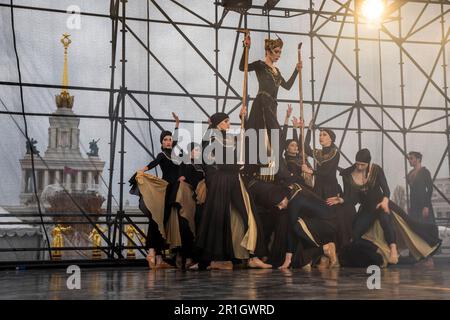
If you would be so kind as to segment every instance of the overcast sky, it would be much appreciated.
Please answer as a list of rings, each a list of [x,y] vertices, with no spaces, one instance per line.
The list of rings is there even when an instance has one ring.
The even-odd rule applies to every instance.
[[[80,30],[68,30],[66,14],[15,9],[16,34],[23,82],[61,85],[63,58],[63,48],[59,41],[63,33],[69,32],[73,41],[69,49],[69,85],[109,88],[111,55],[111,21],[107,18],[82,16]],[[321,122],[348,109],[329,102],[352,103],[357,100],[356,85],[351,73],[356,74],[354,39],[341,39],[336,50],[338,58],[333,61],[329,49],[336,47],[336,40],[328,37],[339,33],[341,22],[330,22],[318,30],[320,37],[314,40],[314,82],[315,100],[323,99],[317,122]],[[215,95],[216,89],[214,70],[204,62],[178,31],[169,24],[150,23],[150,50],[191,94]],[[401,105],[402,100],[400,85],[400,51],[397,45],[391,42],[360,41],[361,100],[363,104]],[[0,146],[0,204],[9,205],[18,203],[20,172],[19,160],[25,153],[25,141],[10,116],[0,113],[0,128],[2,135]],[[398,185],[404,185],[404,158],[388,137],[384,137],[384,160],[381,151],[383,141],[381,132],[362,131],[362,145],[371,149],[375,163],[383,163],[392,190]],[[286,79],[290,76],[296,63],[298,42],[303,42],[304,67],[303,72],[304,100],[312,100],[311,49],[309,37],[280,33],[284,43],[283,54],[278,66]],[[158,119],[171,119],[171,111],[177,112],[182,120],[205,121],[207,116],[188,98],[153,95],[150,99],[151,114]],[[0,81],[18,81],[12,38],[10,8],[0,6]],[[127,87],[131,90],[147,90],[147,52],[128,32],[127,37]],[[446,145],[446,136],[442,134],[409,133],[406,140],[407,149],[421,151],[424,155],[424,163],[434,175]],[[99,139],[100,157],[106,161],[104,177],[107,182],[109,162],[109,122],[105,120],[82,119],[80,124],[82,153],[88,151],[89,140]],[[109,93],[70,90],[75,97],[74,112],[81,115],[108,115]],[[404,55],[405,105],[417,106],[426,83],[426,78],[408,56]],[[51,113],[56,109],[54,98],[59,90],[42,88],[24,88],[25,108],[28,112]],[[71,5],[76,5],[84,12],[108,14],[109,1],[23,0],[15,4],[55,8],[65,10]],[[179,27],[211,64],[215,65],[214,29],[180,25]],[[406,50],[425,72],[430,73],[441,46],[406,43]],[[148,163],[151,158],[128,134],[126,140],[126,158],[124,170],[126,179],[137,169]],[[228,77],[236,32],[232,30],[220,30],[219,35],[219,72],[224,78]],[[150,79],[151,92],[184,92],[152,57]],[[444,98],[435,87],[444,87],[442,65],[444,61],[440,58],[421,105],[425,107],[445,107]],[[308,33],[309,29],[309,14],[298,17],[271,19],[271,30]],[[159,151],[159,129],[145,121],[129,121],[128,125],[145,145],[152,149],[149,131],[153,136],[155,153]],[[47,147],[48,117],[28,116],[29,134],[39,141],[38,147],[42,155]],[[175,21],[205,23],[169,1],[157,0],[158,5]],[[212,0],[178,0],[206,19],[214,23],[215,9]],[[21,111],[18,87],[0,85],[0,96],[10,111]],[[407,4],[402,11],[402,33],[407,33],[422,8],[420,4]],[[442,35],[440,24],[432,24],[414,35],[411,40],[441,41]],[[252,32],[251,61],[264,58],[263,42],[268,33]],[[384,129],[395,129],[397,124],[403,126],[402,109],[387,109],[383,119]],[[130,17],[145,18],[147,14],[147,2],[143,0],[128,1],[127,13]],[[348,131],[342,150],[352,161],[357,150],[357,135],[355,131]],[[243,75],[237,68],[243,47],[239,44],[231,81],[232,87],[241,94]],[[414,126],[445,115],[444,111],[422,109],[417,114]],[[421,26],[439,14],[441,6],[429,5],[416,26]],[[130,28],[146,43],[146,22],[128,21]],[[249,16],[248,27],[255,29],[267,29],[267,17]],[[298,100],[298,81],[289,92],[280,88],[279,99]],[[197,102],[209,115],[215,112],[215,99],[198,98]],[[378,28],[361,24],[359,31],[362,37],[378,38]],[[128,116],[145,117],[134,102],[127,98],[126,111]],[[279,7],[305,8],[308,1],[280,0]],[[422,127],[418,130],[444,131],[445,118],[440,121]],[[239,15],[231,11],[224,21],[224,26],[237,27]],[[376,124],[362,112],[361,123],[363,129],[377,129]],[[347,120],[348,113],[327,123],[331,127],[344,127]],[[257,82],[254,74],[249,75],[249,92],[253,98],[257,91]],[[155,6],[150,4],[150,18],[158,20],[167,20]],[[342,31],[342,36],[354,36],[354,25],[346,23]],[[406,127],[411,123],[415,110],[407,108],[404,112]],[[379,108],[366,108],[381,124],[382,114]],[[437,177],[449,177],[447,158]],[[278,118],[283,121],[287,103],[279,103]],[[398,21],[384,24],[395,35],[398,31]],[[391,138],[403,147],[402,134],[390,133]],[[338,6],[335,2],[327,1],[324,10],[335,11]],[[237,100],[229,100],[224,110],[229,111],[235,106]],[[147,108],[147,95],[136,95],[142,104]],[[357,118],[355,112],[350,122],[350,128],[357,128]],[[307,122],[311,116],[311,105],[305,104]],[[226,86],[219,80],[219,94],[224,95]],[[121,66],[117,69],[116,88],[120,83]],[[172,130],[173,124],[161,121],[161,126]],[[294,115],[299,116],[299,103],[294,105]],[[348,162],[341,156],[341,167],[347,166]],[[113,193],[118,198],[118,188],[115,182]],[[342,132],[337,130],[337,143],[341,140]],[[316,24],[317,28],[326,20],[319,18]],[[16,119],[23,128],[23,119],[17,115]],[[237,111],[232,114],[232,120],[237,122]],[[193,129],[191,124],[182,124],[188,130]],[[126,198],[135,203],[134,197],[126,194]],[[332,68],[327,79],[327,70],[332,61]],[[380,39],[389,39],[383,32]],[[0,0],[0,4],[10,4],[5,0]],[[382,83],[380,87],[380,57]],[[117,155],[116,169],[120,163]],[[447,65],[449,55],[446,49]]]

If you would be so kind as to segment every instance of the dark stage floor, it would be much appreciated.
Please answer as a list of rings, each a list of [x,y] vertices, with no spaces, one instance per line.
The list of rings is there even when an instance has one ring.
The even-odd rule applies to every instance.
[[[96,269],[81,269],[81,290],[68,290],[65,282],[69,276],[64,270],[53,270],[0,271],[0,299],[284,299],[450,299],[450,265],[438,265],[433,268],[404,266],[381,270],[381,290],[368,290],[366,282],[369,275],[362,269],[335,269],[321,272],[315,268],[309,273],[297,270],[283,272],[278,270],[251,270],[186,272],[173,270],[150,271],[142,267],[136,267]]]

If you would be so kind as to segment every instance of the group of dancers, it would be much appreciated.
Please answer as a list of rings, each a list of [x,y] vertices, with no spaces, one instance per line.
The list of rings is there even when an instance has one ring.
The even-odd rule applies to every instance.
[[[248,53],[251,43],[248,32],[244,40],[244,50],[239,69],[244,72],[255,71],[260,87],[248,116],[245,102],[240,110],[241,134],[230,134],[230,119],[227,113],[215,113],[208,119],[209,127],[201,143],[191,142],[187,148],[188,161],[181,161],[175,154],[179,123],[179,117],[174,113],[175,131],[163,131],[160,137],[161,151],[153,161],[136,172],[130,180],[131,192],[139,197],[139,206],[149,219],[146,243],[148,267],[155,269],[179,267],[189,269],[232,269],[238,265],[253,268],[331,268],[339,266],[362,267],[375,264],[381,266],[398,263],[400,251],[407,249],[413,261],[428,259],[437,251],[441,243],[431,207],[432,181],[429,171],[421,165],[422,155],[417,152],[408,153],[408,160],[414,169],[408,174],[407,180],[411,189],[411,209],[409,214],[390,200],[390,190],[383,169],[372,162],[370,150],[362,149],[357,152],[354,164],[346,169],[339,168],[340,153],[336,144],[336,134],[328,128],[319,128],[320,149],[310,144],[314,126],[311,120],[306,135],[303,114],[292,120],[293,134],[292,140],[287,138],[292,109],[290,104],[287,109],[284,125],[280,127],[277,117],[277,96],[279,87],[290,90],[302,68],[301,58],[288,81],[284,79],[275,64],[280,58],[283,46],[282,39],[265,39],[265,59],[248,64]],[[248,162],[250,146],[243,134],[250,129],[264,132],[263,138],[258,137],[257,154],[273,154],[276,142],[280,147],[275,158],[277,170],[270,171],[271,164],[264,161]],[[145,172],[158,166],[162,171],[162,179]],[[231,154],[233,161],[221,161],[224,154]],[[171,261],[166,254],[169,250],[177,256]],[[342,178],[343,190],[337,181],[338,172]]]

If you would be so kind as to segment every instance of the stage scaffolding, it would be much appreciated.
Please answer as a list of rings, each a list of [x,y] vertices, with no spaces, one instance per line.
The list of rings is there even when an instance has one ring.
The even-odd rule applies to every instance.
[[[209,19],[200,11],[191,10],[189,1],[175,0],[138,0],[147,12],[147,18],[130,16],[127,10],[131,3],[125,0],[110,0],[109,13],[80,12],[81,16],[86,16],[111,20],[111,43],[111,58],[110,62],[111,80],[109,87],[62,86],[48,83],[0,82],[0,85],[24,88],[67,89],[79,92],[99,92],[109,94],[109,112],[98,116],[78,114],[77,117],[107,120],[110,125],[110,161],[102,182],[108,187],[106,212],[103,216],[108,229],[103,238],[105,245],[100,249],[107,254],[108,261],[125,262],[124,249],[136,249],[143,253],[144,246],[129,238],[124,229],[129,224],[134,225],[142,236],[146,234],[132,219],[140,215],[127,214],[124,204],[124,195],[129,172],[124,172],[124,164],[127,158],[126,138],[134,140],[151,158],[156,155],[154,146],[149,147],[143,144],[126,122],[133,121],[150,121],[153,131],[158,132],[174,121],[153,116],[149,99],[154,96],[180,97],[189,99],[193,107],[199,109],[205,116],[201,119],[186,119],[181,122],[191,123],[197,121],[207,122],[208,112],[199,100],[214,101],[216,111],[224,111],[236,116],[241,104],[242,96],[241,87],[234,87],[231,82],[233,74],[238,72],[238,64],[242,50],[242,34],[237,32],[234,38],[224,38],[223,33],[245,28],[253,34],[261,34],[267,37],[297,36],[308,43],[303,62],[308,66],[309,74],[303,74],[303,86],[309,93],[304,102],[307,109],[316,119],[315,129],[321,126],[330,127],[339,134],[338,143],[345,164],[351,163],[354,155],[345,153],[345,146],[351,132],[356,134],[358,148],[364,147],[364,133],[380,133],[382,138],[382,162],[386,160],[384,152],[386,143],[391,143],[397,153],[393,156],[403,162],[405,177],[408,170],[406,155],[408,151],[407,137],[415,135],[444,136],[446,141],[440,150],[438,166],[431,171],[434,180],[445,165],[450,171],[449,142],[449,121],[448,70],[447,59],[450,28],[446,21],[450,8],[450,1],[388,1],[386,18],[379,28],[377,38],[363,35],[362,27],[365,23],[357,13],[362,2],[352,0],[346,1],[302,0],[297,7],[282,7],[283,1],[269,11],[260,3],[253,5],[245,14],[227,10],[220,1],[205,1],[205,5],[215,9],[214,20]],[[214,75],[215,87],[212,93],[196,93],[188,90],[182,80],[177,78],[152,49],[150,41],[150,25],[161,25],[177,33],[193,49],[203,62],[200,68],[208,68]],[[175,92],[152,91],[150,79],[147,84],[147,91],[128,86],[126,73],[129,56],[126,44],[135,40],[147,55],[146,73],[149,80],[152,74],[150,60],[159,65],[180,89]],[[382,69],[383,59],[391,59],[383,54],[383,44],[395,44],[399,59],[398,90],[401,104],[384,103],[383,94],[384,80]],[[361,78],[361,45],[368,42],[377,47],[379,57],[379,82],[380,92],[373,92]],[[339,65],[343,73],[352,79],[356,100],[348,101],[326,99],[325,94],[330,79],[337,75],[331,71],[334,65]],[[214,61],[204,55],[204,50],[183,31],[183,27],[206,29],[214,31]],[[424,78],[426,82],[418,100],[415,104],[407,103],[405,84],[405,62],[415,68],[414,76]],[[440,48],[429,73],[411,53],[411,46],[426,48]],[[0,10],[10,10],[12,14],[20,10],[50,13],[56,15],[73,14],[64,10],[0,2]],[[431,26],[440,29],[440,41],[425,40],[417,35]],[[424,96],[431,87],[440,95],[441,101],[439,105],[423,105]],[[5,111],[0,109],[1,116],[12,115],[50,117],[51,113]],[[163,4],[170,3],[177,10],[176,16],[184,15],[193,17],[196,22],[176,21],[174,12],[163,10]],[[232,55],[225,60],[219,56],[223,41],[234,42]],[[339,48],[342,41],[351,41],[353,48],[353,57],[342,57]],[[146,117],[131,117],[126,115],[126,101],[132,102]],[[434,111],[442,115],[421,123],[419,114],[423,111]],[[132,27],[132,23],[146,24],[146,38],[142,38]],[[319,84],[316,71],[318,62],[327,66]],[[326,51],[330,59],[317,61],[317,50]],[[421,18],[429,10],[437,12],[434,17],[424,23]],[[119,190],[116,206],[113,203],[113,185],[119,183]],[[308,25],[308,30],[292,31],[292,24]],[[85,223],[97,228],[86,212],[80,212],[80,216],[87,218]],[[239,16],[238,24],[233,26],[226,22],[232,16]],[[333,120],[338,118],[345,119],[345,125],[333,125]],[[298,99],[281,99],[279,103],[298,103]],[[435,185],[435,190],[450,204],[444,192]],[[444,128],[430,129],[426,127],[438,122]],[[46,247],[42,249],[34,248],[17,248],[14,250],[50,250]],[[93,250],[89,247],[80,248],[74,247],[61,250]],[[159,13],[160,19],[150,18],[151,11]],[[443,80],[439,84],[433,76],[440,73]],[[407,28],[401,22],[406,20],[415,22]],[[339,108],[340,112],[327,116],[332,108]],[[130,247],[124,245],[123,240],[130,240],[134,245]],[[146,97],[148,104],[142,103],[137,97]],[[224,65],[227,70],[226,74],[219,71]],[[114,172],[119,172],[119,179],[115,179]],[[415,6],[414,14],[407,8]],[[115,166],[117,156],[120,166]],[[45,212],[35,215],[45,217]],[[259,27],[264,23],[266,28]]]

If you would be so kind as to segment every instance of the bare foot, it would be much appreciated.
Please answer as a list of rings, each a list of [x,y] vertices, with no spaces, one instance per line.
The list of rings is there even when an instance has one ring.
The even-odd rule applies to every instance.
[[[262,261],[257,257],[252,257],[254,258],[250,258],[248,262],[248,267],[251,268],[268,269],[272,268],[272,266],[273,265],[267,264]]]
[[[191,267],[195,264],[197,264],[193,262],[192,258],[188,258],[186,259],[185,268],[187,269]]]
[[[336,252],[336,248],[334,243],[332,242],[329,243],[323,246],[324,254],[328,257],[330,261],[329,264],[329,268],[332,268],[338,266],[338,264]]]
[[[199,265],[200,264],[196,263],[192,265],[188,267],[186,267],[190,270],[199,270]]]
[[[311,263],[308,263],[308,264],[304,266],[301,268],[302,270],[307,272],[311,272],[312,268]]]
[[[391,244],[390,247],[390,256],[388,260],[389,263],[392,264],[397,264],[399,259],[399,255],[398,253],[396,244]]]
[[[231,270],[233,269],[233,265],[231,261],[212,261],[210,264],[210,265],[209,269],[214,270]]]
[[[148,263],[150,269],[155,269],[156,267],[156,253],[154,249],[150,249],[147,255],[146,259]]]
[[[156,264],[155,269],[170,269],[174,268],[174,267],[163,260],[162,256],[158,255],[157,257],[156,255]]]
[[[319,270],[323,270],[328,268],[330,264],[330,260],[329,258],[325,256],[321,256],[319,264],[318,263],[317,267]]]
[[[290,267],[292,259],[292,255],[294,254],[291,253],[286,253],[285,258],[283,265],[282,265],[277,269],[288,269]]]

